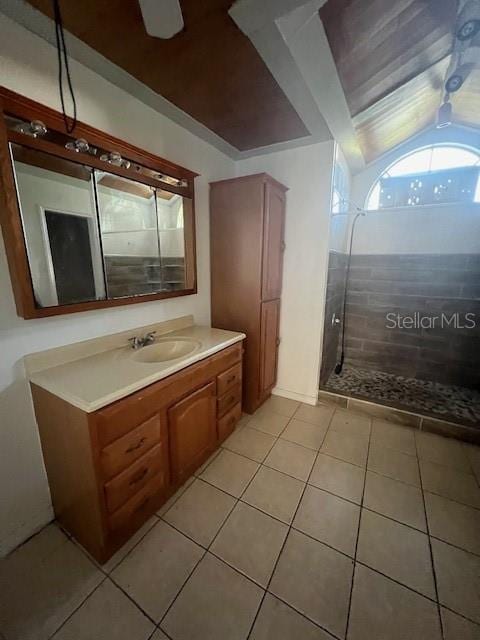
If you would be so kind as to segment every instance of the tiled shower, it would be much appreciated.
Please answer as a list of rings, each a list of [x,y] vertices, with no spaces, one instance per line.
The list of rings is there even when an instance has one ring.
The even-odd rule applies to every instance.
[[[399,207],[367,211],[365,217],[359,219],[354,237],[348,282],[348,292],[344,318],[343,303],[346,281],[351,224],[355,214],[350,203],[347,211],[335,211],[332,215],[320,388],[338,395],[365,400],[422,416],[431,417],[473,428],[480,427],[480,203],[441,204],[421,207]],[[345,325],[345,365],[338,376],[334,367],[340,361],[343,321]]]

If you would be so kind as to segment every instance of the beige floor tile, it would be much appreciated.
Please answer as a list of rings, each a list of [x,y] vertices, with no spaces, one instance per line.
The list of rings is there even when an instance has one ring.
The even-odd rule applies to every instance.
[[[451,546],[435,539],[431,539],[440,603],[480,624],[480,558],[469,553]]]
[[[353,567],[352,561],[338,552],[294,530],[291,530],[275,570],[269,590],[299,611],[332,633],[343,638],[345,633]]]
[[[364,507],[426,532],[426,524],[424,504],[421,489],[379,474],[367,471],[364,500]]]
[[[300,480],[306,481],[312,468],[316,455],[314,451],[293,443],[279,439],[271,450],[264,463],[267,466],[283,472]]]
[[[147,640],[154,630],[155,626],[133,603],[120,589],[107,579],[102,583],[53,637],[53,640]]]
[[[420,486],[420,476],[416,457],[408,455],[399,451],[381,446],[375,443],[371,443],[367,468],[369,470],[418,487]]]
[[[206,547],[210,544],[235,504],[235,499],[231,496],[198,478],[183,494],[163,517],[163,519],[199,544]]]
[[[328,428],[331,419],[335,409],[332,406],[320,404],[315,406],[306,404],[302,404],[295,413],[294,416],[295,419],[310,423],[317,426]]]
[[[359,504],[361,503],[365,474],[365,470],[357,466],[320,453],[317,458],[310,477],[309,483],[317,487],[329,491],[334,494]]]
[[[282,439],[290,441],[315,450],[319,450],[326,434],[327,427],[317,426],[294,418],[289,423],[281,435]]]
[[[262,466],[259,470],[242,497],[243,501],[289,524],[291,523],[301,497],[305,483],[268,467]]]
[[[247,426],[269,434],[275,436],[279,436],[287,424],[290,418],[261,407],[252,416]]]
[[[425,492],[425,501],[429,526],[430,535],[474,553],[480,554],[480,510],[473,508],[427,492]]]
[[[191,475],[185,482],[169,499],[166,503],[163,504],[161,508],[157,512],[157,516],[161,517],[165,514],[193,482],[195,478]]]
[[[352,557],[354,556],[358,530],[358,524],[360,512],[360,507],[343,499],[311,486],[307,486],[293,523],[295,528],[312,537]]]
[[[359,437],[369,438],[371,429],[371,418],[361,414],[346,410],[341,409],[337,409],[334,414],[330,424],[330,429],[339,432]]]
[[[153,635],[150,640],[169,640],[168,635],[167,637],[159,627]]]
[[[260,511],[246,504],[239,502],[227,520],[211,547],[212,552],[243,573],[261,585],[266,587],[273,571],[274,566],[288,532],[288,527]]]
[[[201,475],[202,479],[236,497],[240,497],[259,467],[259,464],[251,460],[227,450],[223,450],[219,454]]]
[[[241,417],[237,424],[236,429],[241,428],[247,425],[253,416],[250,414],[242,413]]]
[[[462,443],[453,439],[430,433],[418,431],[415,435],[417,443],[418,458],[453,468],[466,473],[471,473],[471,470],[465,447]]]
[[[113,580],[129,594],[132,598],[150,617],[159,622],[175,597],[190,573],[202,556],[204,550],[164,522],[159,522],[111,574]]]
[[[429,545],[428,536],[411,528],[364,509],[361,518],[360,531],[357,552],[357,560],[401,583],[431,598],[435,598],[435,592]]]
[[[265,409],[279,414],[291,418],[300,406],[300,402],[290,399],[279,396],[273,395],[261,406]]]
[[[208,553],[185,584],[179,596],[163,621],[161,626],[173,640],[245,640],[259,607],[263,593],[262,589],[215,557]]]
[[[194,473],[195,476],[200,477],[203,472],[210,464],[219,454],[222,450],[221,448],[217,448],[212,454],[205,462],[205,463],[198,468]],[[237,425],[237,429],[239,429],[244,428]]]
[[[335,431],[329,430],[326,435],[325,439],[321,448],[321,452],[334,457],[356,465],[364,467],[367,461],[368,445],[368,439],[360,436],[354,436]]]
[[[422,482],[424,491],[428,491],[473,507],[480,508],[480,489],[473,475],[460,472],[456,470],[440,465],[420,460],[420,466],[422,477]]]
[[[315,625],[293,609],[267,592],[254,626],[248,640],[331,640],[331,636],[320,629]]]
[[[404,426],[396,425],[390,422],[374,419],[372,429],[372,433],[371,442],[383,447],[390,448],[407,454],[416,456],[416,452],[415,433],[414,429]]]
[[[232,433],[223,444],[224,448],[259,462],[263,461],[277,439],[273,436],[262,432],[247,426]]]
[[[418,594],[361,565],[356,565],[349,625],[348,640],[442,640],[441,631],[437,605]]]
[[[473,472],[476,477],[477,481],[480,486],[480,447],[471,445],[466,445],[466,450],[469,461]]]
[[[126,556],[154,526],[159,523],[159,518],[157,516],[153,516],[136,532],[133,535],[104,565],[101,565],[101,569],[106,573],[110,573]]]
[[[104,576],[79,548],[63,534],[57,526],[52,524],[47,527],[22,546],[5,558],[0,560],[0,630],[10,640],[42,640],[49,638],[95,588],[103,580]]]
[[[441,612],[443,622],[444,636],[444,640],[480,640],[480,625],[475,624],[456,614],[442,607]]]

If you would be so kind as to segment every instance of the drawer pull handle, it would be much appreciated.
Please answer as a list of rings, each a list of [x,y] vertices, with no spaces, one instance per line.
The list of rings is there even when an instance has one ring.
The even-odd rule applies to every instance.
[[[130,479],[129,485],[134,485],[141,481],[146,475],[148,472],[148,468],[145,468]]]
[[[229,384],[235,381],[236,379],[236,375],[234,374],[232,375],[227,379],[226,383]]]
[[[136,445],[132,445],[132,446],[126,449],[125,453],[129,453],[133,452],[137,450],[141,447],[143,446],[147,439],[146,437],[142,437],[138,442]]]

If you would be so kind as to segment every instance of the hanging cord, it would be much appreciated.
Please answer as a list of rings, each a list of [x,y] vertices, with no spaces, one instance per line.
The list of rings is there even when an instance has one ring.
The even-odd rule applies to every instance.
[[[352,225],[350,237],[349,251],[347,265],[343,303],[342,326],[341,355],[339,363],[335,366],[335,374],[339,375],[342,371],[345,357],[345,336],[346,314],[349,279],[353,244],[354,234],[356,223],[359,217],[362,217],[366,215],[363,210],[358,210],[358,212],[355,216]]]
[[[62,18],[60,9],[59,0],[53,0],[53,6],[55,25],[55,31],[57,52],[58,68],[58,80],[63,119],[65,124],[66,131],[69,135],[74,132],[77,122],[77,107],[72,83],[64,34]],[[73,118],[69,117],[66,112],[63,81],[63,67],[64,67],[69,91],[73,108]]]

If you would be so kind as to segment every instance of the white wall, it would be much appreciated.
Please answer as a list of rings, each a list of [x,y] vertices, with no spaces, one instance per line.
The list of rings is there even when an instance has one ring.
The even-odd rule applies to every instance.
[[[21,320],[16,314],[3,244],[0,240],[0,555],[7,552],[52,518],[49,492],[42,460],[38,434],[22,362],[25,354],[191,313],[199,323],[210,323],[208,196],[208,182],[232,176],[235,170],[233,161],[204,142],[79,64],[70,61],[80,119],[98,128],[158,155],[180,164],[201,174],[196,180],[196,202],[198,295],[40,320]],[[57,63],[54,49],[44,41],[0,14],[0,84],[56,109],[60,109],[57,85]]]
[[[262,172],[266,172],[288,187],[285,241],[286,247],[284,262],[283,284],[280,329],[281,340],[279,354],[279,366],[276,393],[314,403],[318,396],[318,386],[328,254],[330,203],[330,190],[334,149],[332,141],[243,160],[237,163],[237,175],[245,175]]]
[[[370,211],[357,222],[352,254],[471,254],[480,253],[480,203],[458,205],[427,205],[419,207],[382,209],[378,211]]]
[[[366,217],[359,220],[356,227],[353,254],[363,254],[454,253],[480,253],[480,204],[445,205],[394,208],[367,212]],[[352,200],[358,207],[364,207],[371,187],[390,165],[403,156],[419,148],[438,143],[453,143],[480,149],[480,132],[458,127],[450,127],[442,130],[432,129],[410,140],[393,151],[367,166],[366,169],[355,175],[352,182]]]

